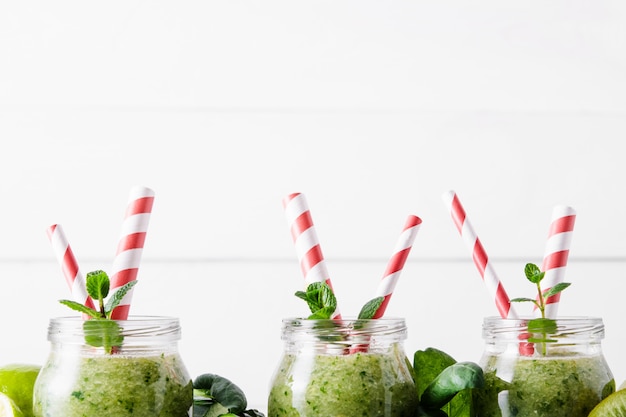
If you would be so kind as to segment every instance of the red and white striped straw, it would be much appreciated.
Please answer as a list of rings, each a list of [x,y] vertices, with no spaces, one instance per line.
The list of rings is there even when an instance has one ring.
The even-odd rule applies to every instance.
[[[283,199],[283,205],[290,230],[306,285],[316,282],[325,282],[332,290],[332,285],[320,244],[305,196],[301,193],[292,193]],[[338,307],[331,317],[337,319],[341,319]]]
[[[129,282],[134,281],[137,277],[154,199],[154,191],[146,187],[138,186],[132,188],[130,194],[115,258],[113,263],[111,281],[111,293]],[[131,289],[112,313],[112,318],[118,320],[124,320],[128,318],[133,290]]]
[[[447,191],[442,197],[451,214],[452,219],[458,230],[462,238],[472,255],[474,263],[490,295],[494,300],[499,313],[502,318],[516,318],[518,317],[502,284],[493,266],[490,262],[483,246],[472,226],[458,197],[454,191]]]
[[[86,290],[85,279],[81,272],[77,261],[70,246],[61,224],[53,224],[47,230],[47,234],[68,286],[70,290],[72,300],[82,304],[90,308],[94,308],[93,300],[89,296]]]
[[[383,297],[385,298],[372,318],[377,319],[383,316],[401,273],[413,244],[422,221],[420,218],[414,215],[410,215],[407,219],[400,236],[397,242],[392,256],[388,263],[382,278],[377,288],[376,297]]]
[[[555,206],[553,211],[541,270],[545,272],[542,288],[545,291],[563,281],[565,275],[565,271],[568,259],[576,216],[576,212],[573,208],[566,206]],[[545,311],[547,318],[556,318],[561,293],[547,299]]]

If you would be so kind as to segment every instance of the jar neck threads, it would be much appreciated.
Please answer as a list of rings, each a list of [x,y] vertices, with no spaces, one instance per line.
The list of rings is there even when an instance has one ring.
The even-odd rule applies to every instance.
[[[536,356],[578,354],[595,354],[601,352],[601,342],[605,335],[603,322],[600,317],[563,317],[550,322],[548,326],[536,326],[533,322],[534,318],[510,319],[503,319],[499,317],[488,317],[484,319],[482,336],[485,341],[487,353],[500,353],[506,351],[517,353],[519,347],[519,354],[523,356]],[[528,345],[530,349],[524,348],[524,344]]]
[[[359,351],[372,351],[388,349],[392,344],[404,341],[407,335],[407,328],[404,319],[392,318],[371,319],[367,320],[349,319],[335,320],[331,319],[321,320],[313,320],[298,318],[283,319],[282,328],[282,339],[285,344],[285,351],[290,352],[300,350],[310,350],[318,352],[340,354],[360,346]]]
[[[151,316],[132,316],[127,320],[116,320],[119,334],[123,341],[121,347],[124,351],[148,351],[161,349],[168,346],[175,349],[177,343],[181,338],[181,327],[178,319],[173,317]],[[66,348],[72,346],[79,348],[85,347],[89,350],[93,350],[88,341],[91,334],[85,327],[85,321],[80,317],[60,317],[51,319],[48,328],[48,339],[53,346],[62,346]]]

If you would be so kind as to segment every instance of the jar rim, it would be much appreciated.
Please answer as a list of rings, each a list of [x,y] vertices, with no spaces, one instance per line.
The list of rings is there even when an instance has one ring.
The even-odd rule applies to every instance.
[[[592,316],[563,316],[554,319],[554,328],[550,331],[547,334],[560,340],[563,339],[571,340],[576,339],[600,340],[604,338],[604,325],[602,317]],[[520,335],[529,334],[529,323],[538,317],[502,318],[498,316],[490,316],[483,319],[483,339],[488,340],[501,339],[499,340],[513,339],[520,340]]]
[[[115,320],[116,322],[121,323],[138,323],[143,322],[150,323],[148,322],[158,323],[171,322],[173,321],[178,322],[180,318],[173,316],[145,315],[131,315],[128,319],[122,320]],[[58,317],[54,317],[50,319],[50,323],[77,322],[81,322],[85,320],[81,317],[77,316],[60,316]]]
[[[407,333],[406,319],[402,318],[393,317],[374,319],[361,319],[349,317],[338,319],[312,319],[293,317],[291,318],[286,318],[282,320],[282,332],[284,340],[314,341],[326,338],[332,338],[340,335],[344,341],[351,341],[358,339],[372,337],[386,338],[388,337],[397,340],[402,340],[406,339]]]
[[[131,316],[125,320],[113,320],[119,325],[120,331],[120,335],[125,338],[125,344],[140,343],[145,343],[151,341],[157,341],[168,342],[180,340],[181,336],[181,331],[180,320],[176,317],[171,316],[141,315]],[[86,321],[83,317],[77,316],[64,316],[62,317],[55,317],[50,319],[48,330],[48,340],[54,342],[59,341],[65,343],[83,343],[85,334],[83,329],[83,325]]]
[[[518,318],[503,318],[499,316],[488,316],[484,318],[484,321],[495,322],[506,322],[527,321],[538,318],[533,316],[522,316]],[[573,316],[561,316],[554,319],[557,321],[563,321],[567,322],[584,320],[595,321],[602,321],[602,317],[596,316],[588,316],[577,315]]]

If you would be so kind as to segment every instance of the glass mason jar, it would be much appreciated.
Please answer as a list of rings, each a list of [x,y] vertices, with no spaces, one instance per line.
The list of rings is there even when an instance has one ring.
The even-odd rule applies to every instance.
[[[84,323],[94,324],[94,320],[85,321],[80,317],[51,318],[48,330],[48,339],[51,344],[50,353],[36,381],[34,391],[34,413],[36,417],[156,417],[190,417],[193,395],[192,382],[178,352],[177,343],[181,336],[179,320],[175,318],[150,316],[132,317],[128,320],[118,320],[115,328],[88,327]],[[98,344],[108,346],[107,340],[118,341],[111,348],[93,346]]]
[[[601,318],[587,317],[563,317],[550,322],[548,326],[537,326],[531,319],[502,319],[498,317],[484,318],[483,331],[485,346],[480,364],[485,373],[485,388],[473,390],[476,417],[528,417],[587,417],[589,413],[602,399],[615,390],[615,383],[611,372],[602,352],[601,342],[604,337],[604,325]]]
[[[272,380],[268,403],[268,417],[288,416],[293,417],[332,417],[336,416],[349,417],[403,417],[413,416],[419,403],[410,365],[404,351],[403,345],[407,332],[404,319],[386,318],[371,320],[314,320],[293,318],[283,320],[282,333],[284,348],[281,360]]]

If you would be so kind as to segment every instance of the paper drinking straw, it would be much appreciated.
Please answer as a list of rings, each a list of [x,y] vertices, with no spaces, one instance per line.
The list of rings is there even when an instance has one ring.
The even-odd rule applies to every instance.
[[[569,254],[576,216],[576,212],[573,208],[566,206],[555,206],[553,211],[541,270],[546,273],[542,282],[542,288],[545,291],[563,281]],[[556,318],[561,293],[547,299],[545,311],[547,318]]]
[[[94,303],[87,293],[85,285],[85,278],[81,272],[77,261],[70,246],[61,224],[53,224],[47,230],[47,234],[57,259],[60,265],[71,294],[71,299],[76,302],[83,304],[88,307],[94,308]]]
[[[414,215],[410,215],[407,219],[401,234],[396,243],[393,254],[387,265],[386,269],[376,291],[376,297],[383,297],[385,298],[372,318],[377,319],[383,316],[396,285],[412,246],[422,221],[420,218]]]
[[[458,197],[454,191],[448,191],[442,195],[443,200],[450,212],[452,219],[458,230],[462,238],[472,255],[474,263],[490,295],[494,300],[499,313],[502,318],[517,318],[517,315],[503,286],[492,264],[489,262],[487,254],[481,242],[475,232]]]
[[[136,279],[137,276],[154,199],[154,191],[145,187],[138,186],[132,188],[129,197],[116,254],[113,264],[111,280],[111,293],[120,287]],[[119,320],[124,320],[128,318],[133,290],[131,289],[112,313],[111,318]]]
[[[292,193],[283,199],[283,205],[290,230],[304,279],[307,286],[314,282],[325,282],[332,290],[332,285],[318,238],[307,202],[305,196],[301,193]],[[338,307],[331,318],[341,319]]]

